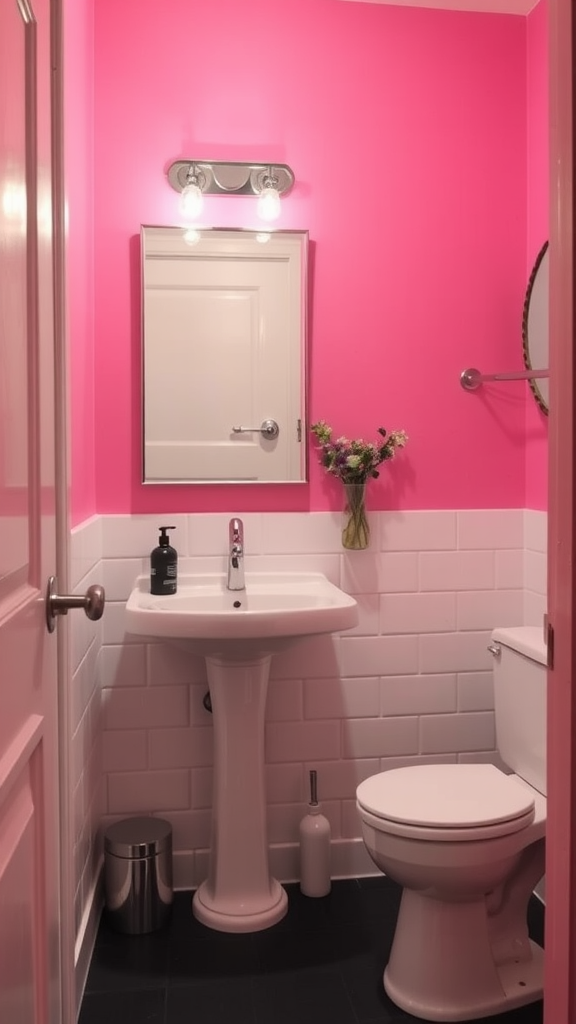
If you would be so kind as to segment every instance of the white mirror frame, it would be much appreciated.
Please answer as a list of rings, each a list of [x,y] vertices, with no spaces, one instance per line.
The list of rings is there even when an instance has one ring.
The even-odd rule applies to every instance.
[[[307,480],[306,392],[308,233],[295,231],[260,232],[237,229],[185,229],[178,227],[143,226],[141,230],[142,256],[142,379],[143,483],[301,483]]]

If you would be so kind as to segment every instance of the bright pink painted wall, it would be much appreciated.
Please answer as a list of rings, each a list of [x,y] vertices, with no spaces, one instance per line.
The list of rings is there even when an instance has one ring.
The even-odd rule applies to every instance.
[[[549,162],[550,146],[549,139],[548,36],[548,11],[547,0],[542,0],[527,18],[527,200],[527,279],[541,246],[549,238]],[[526,507],[534,509],[546,509],[548,501],[548,418],[540,411],[532,397],[532,393],[528,391],[526,417]]]
[[[70,506],[73,525],[90,517],[96,510],[94,371],[94,318],[93,201],[93,120],[94,36],[92,0],[65,0],[63,5],[65,86],[65,180],[68,220],[67,245],[67,310],[69,349],[71,419],[70,442]]]
[[[139,231],[141,223],[176,223],[177,197],[164,180],[168,163],[184,156],[288,162],[298,181],[284,208],[280,228],[308,228],[313,242],[310,350],[310,419],[325,418],[340,433],[372,438],[378,425],[406,429],[410,437],[408,449],[369,486],[372,508],[509,507],[524,506],[526,384],[493,385],[471,395],[459,388],[459,372],[472,365],[486,372],[522,368],[518,328],[526,277],[526,19],[325,0],[293,0],[288,7],[255,0],[192,4],[187,0],[98,0],[95,13],[95,176],[96,471],[98,512],[312,509],[338,507],[342,499],[338,483],[327,478],[312,451],[309,486],[142,486],[140,482],[140,357]],[[251,225],[252,203],[228,198],[208,202],[207,219],[215,226]]]

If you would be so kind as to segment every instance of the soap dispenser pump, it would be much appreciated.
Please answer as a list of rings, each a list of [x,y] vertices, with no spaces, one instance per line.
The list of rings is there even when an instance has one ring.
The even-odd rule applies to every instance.
[[[175,526],[161,526],[158,546],[151,552],[150,561],[150,593],[156,595],[171,595],[177,592],[177,562],[178,558],[177,551],[170,545],[167,531],[175,529]]]
[[[303,894],[310,897],[324,897],[331,891],[331,849],[330,845],[331,835],[330,823],[322,813],[317,797],[317,772],[313,770],[310,773],[310,798],[308,814],[302,818],[299,829],[300,839],[300,888]]]

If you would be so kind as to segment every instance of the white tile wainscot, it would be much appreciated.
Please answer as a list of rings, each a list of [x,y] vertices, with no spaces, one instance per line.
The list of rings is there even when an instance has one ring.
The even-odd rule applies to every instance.
[[[298,878],[297,826],[307,803],[309,769],[317,769],[320,796],[332,827],[334,874],[345,876],[374,871],[360,838],[354,796],[358,782],[382,769],[415,763],[491,760],[495,757],[491,665],[486,646],[493,626],[538,622],[545,603],[546,514],[525,510],[371,512],[372,546],[367,552],[344,552],[340,546],[341,513],[245,513],[246,571],[299,570],[319,571],[359,600],[360,624],[346,634],[311,638],[274,658],[269,686],[266,733],[268,821],[272,869],[281,880]],[[124,635],[124,603],[138,573],[146,570],[160,520],[178,524],[173,541],[180,555],[180,571],[225,571],[229,515],[105,516],[98,523],[103,580],[109,601],[102,628],[102,649],[98,665],[103,700],[97,718],[102,730],[105,805],[103,823],[134,812],[165,815],[173,824],[176,886],[194,886],[205,877],[210,825],[212,745],[212,720],[201,702],[207,689],[204,662],[175,647]],[[93,522],[85,527],[94,538]]]
[[[547,605],[547,513],[530,510],[524,510],[524,517],[523,585],[524,603],[524,623],[532,625],[541,625]]]
[[[101,681],[100,677],[103,622],[92,622],[78,611],[68,616],[69,662],[70,680],[64,691],[60,720],[67,733],[60,736],[64,764],[68,764],[69,774],[64,792],[67,805],[65,812],[71,823],[73,855],[73,875],[75,931],[74,966],[77,1009],[80,1004],[96,935],[101,899],[99,887],[102,859],[100,826],[106,807],[104,790],[105,782],[102,753],[103,736],[101,718]],[[102,519],[93,517],[71,532],[69,558],[70,566],[69,583],[72,593],[84,593],[89,585],[102,583]]]

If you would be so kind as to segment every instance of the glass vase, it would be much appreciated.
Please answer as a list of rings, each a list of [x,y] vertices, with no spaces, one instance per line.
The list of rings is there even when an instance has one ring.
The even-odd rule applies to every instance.
[[[342,532],[342,547],[351,550],[363,550],[369,546],[370,538],[370,533],[365,504],[365,483],[349,483],[344,485],[346,498],[346,505],[344,515],[344,526]]]

